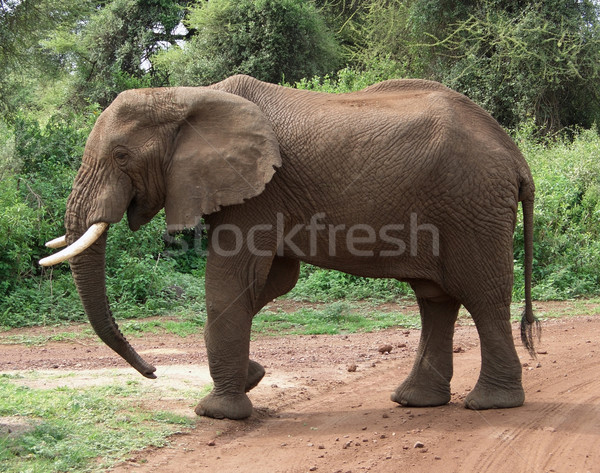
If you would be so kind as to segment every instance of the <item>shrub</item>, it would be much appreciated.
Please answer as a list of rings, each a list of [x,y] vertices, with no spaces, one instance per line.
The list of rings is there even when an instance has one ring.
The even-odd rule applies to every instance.
[[[363,89],[375,83],[389,79],[401,78],[405,76],[406,72],[400,65],[392,61],[386,60],[372,60],[368,68],[363,70],[351,67],[347,67],[338,71],[334,74],[326,75],[322,77],[314,76],[311,78],[304,78],[292,85],[297,89],[310,90],[331,93],[344,93],[356,91]]]
[[[360,277],[336,271],[322,269],[306,264],[302,264],[299,280],[295,288],[290,292],[289,297],[297,300],[314,302],[319,301],[331,301],[340,299],[355,300],[366,299],[383,302],[412,295],[412,291],[408,285],[392,279],[377,279]]]
[[[565,2],[556,0],[535,2],[494,0],[477,0],[469,2],[450,2],[446,0],[405,1],[401,0],[372,0],[353,22],[361,33],[352,48],[354,65],[367,65],[375,58],[387,58],[402,65],[408,76],[437,80],[465,94],[481,105],[505,126],[515,128],[529,114],[543,131],[555,132],[563,127],[577,125],[589,127],[600,117],[600,96],[598,85],[600,77],[600,24],[598,3],[588,0]]]
[[[153,62],[159,69],[169,71],[173,85],[207,85],[238,73],[248,74],[260,80],[277,83],[282,80],[297,81],[304,77],[319,75],[335,70],[340,64],[339,47],[320,14],[311,2],[306,0],[215,0],[208,2],[200,2],[191,8],[186,25],[195,31],[193,38],[182,48],[177,46],[154,57]]]
[[[32,234],[38,223],[41,216],[36,209],[32,208],[23,201],[18,191],[19,181],[15,176],[6,176],[0,182],[0,294],[6,294],[31,272],[31,255],[33,247],[38,241],[32,242]]]
[[[600,169],[597,163],[597,157],[600,153],[600,137],[596,131],[588,130],[579,132],[573,140],[561,139],[540,143],[531,139],[531,133],[523,130],[517,134],[517,140],[531,167],[536,187],[534,269],[534,298],[539,299],[565,299],[580,296],[588,296],[600,293],[600,190]],[[522,263],[521,223],[519,223],[515,245],[515,258],[518,263]]]

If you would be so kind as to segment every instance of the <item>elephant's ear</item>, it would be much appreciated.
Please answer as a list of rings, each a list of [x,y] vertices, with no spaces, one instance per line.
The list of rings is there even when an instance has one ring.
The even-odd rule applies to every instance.
[[[235,95],[209,88],[174,88],[172,101],[181,112],[173,145],[172,157],[166,172],[166,188],[165,211],[169,232],[196,226],[202,216],[217,211],[224,206],[238,204],[261,193],[281,163],[278,140],[268,119],[254,103]]]

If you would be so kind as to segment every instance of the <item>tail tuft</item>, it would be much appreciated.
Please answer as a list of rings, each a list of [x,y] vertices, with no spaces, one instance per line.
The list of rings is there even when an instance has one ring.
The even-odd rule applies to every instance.
[[[527,310],[524,310],[521,320],[521,339],[523,344],[532,358],[537,359],[534,341],[535,337],[539,343],[541,338],[542,328],[538,319],[531,314],[527,314]]]

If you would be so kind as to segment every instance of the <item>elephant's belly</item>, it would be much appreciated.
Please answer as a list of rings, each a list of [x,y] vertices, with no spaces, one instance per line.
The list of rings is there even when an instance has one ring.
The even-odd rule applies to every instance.
[[[430,279],[438,275],[440,266],[440,238],[437,226],[421,224],[412,228],[408,225],[389,225],[377,227],[366,225],[354,225],[350,227],[321,223],[284,234],[280,250],[285,256],[325,268],[332,269],[364,277],[407,279]]]

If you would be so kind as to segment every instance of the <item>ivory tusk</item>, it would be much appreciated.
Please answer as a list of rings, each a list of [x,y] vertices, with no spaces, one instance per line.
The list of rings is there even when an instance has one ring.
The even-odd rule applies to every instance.
[[[42,266],[52,266],[65,261],[81,253],[95,242],[105,231],[109,224],[100,221],[99,223],[93,224],[80,238],[71,245],[57,253],[42,259],[38,262]]]
[[[64,235],[60,237],[59,237],[47,242],[45,245],[46,247],[55,249],[60,248],[67,246],[66,240],[66,236]]]

